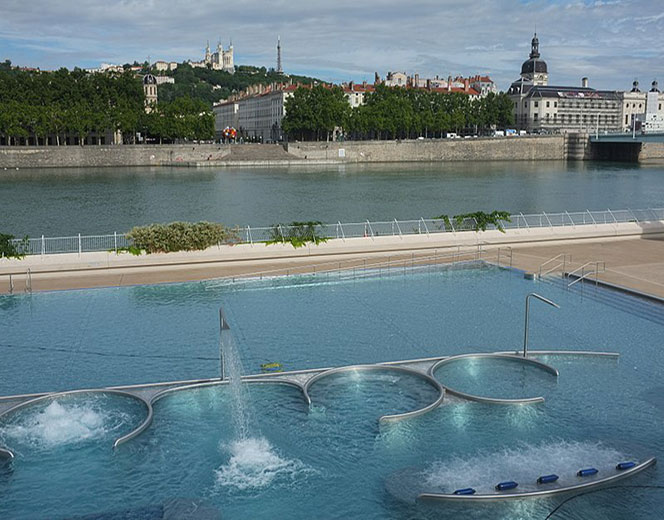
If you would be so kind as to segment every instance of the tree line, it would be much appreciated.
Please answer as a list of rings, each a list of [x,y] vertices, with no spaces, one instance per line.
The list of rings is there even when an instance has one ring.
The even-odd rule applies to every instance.
[[[311,88],[300,87],[286,101],[286,113],[282,121],[282,127],[291,139],[308,140],[329,139],[335,130],[340,130],[342,135],[352,139],[404,139],[422,137],[442,137],[448,132],[482,134],[493,128],[504,128],[513,124],[512,102],[507,95],[490,93],[482,98],[472,99],[466,94],[393,87],[377,86],[374,92],[365,94],[365,103],[355,108],[351,108],[341,88],[318,85]]]
[[[228,98],[231,94],[240,92],[250,86],[258,84],[268,85],[272,83],[286,83],[290,81],[303,84],[311,84],[318,81],[314,78],[303,76],[281,74],[272,69],[243,65],[236,66],[234,75],[225,71],[202,67],[193,67],[187,63],[182,63],[174,70],[160,73],[171,76],[175,79],[175,84],[164,84],[159,87],[159,98],[169,102],[181,97],[186,96],[205,102],[210,108],[214,103]]]
[[[145,111],[145,99],[141,77],[129,71],[119,74],[90,74],[80,69],[68,70],[64,68],[53,72],[25,71],[12,67],[10,62],[6,61],[0,65],[0,143],[11,145],[26,143],[59,145],[76,143],[83,144],[90,135],[103,136],[108,133],[120,132],[124,143],[136,143],[138,135],[160,142],[187,139],[210,139],[214,137],[214,116],[206,103],[186,97],[176,99],[171,102],[158,103],[149,114]]]

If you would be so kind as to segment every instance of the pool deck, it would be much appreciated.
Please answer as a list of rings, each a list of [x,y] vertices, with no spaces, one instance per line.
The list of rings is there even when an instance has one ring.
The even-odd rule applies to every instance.
[[[270,276],[357,269],[395,267],[428,263],[445,263],[482,258],[487,261],[515,267],[536,274],[541,264],[559,254],[571,254],[571,262],[565,267],[568,272],[590,261],[605,261],[606,271],[598,276],[600,280],[655,296],[664,298],[664,221],[655,222],[588,225],[563,228],[476,232],[443,233],[427,235],[386,236],[367,238],[334,239],[319,245],[295,249],[289,244],[250,244],[214,247],[205,251],[135,256],[110,252],[71,254],[33,255],[21,260],[0,259],[0,294],[9,292],[42,291],[192,281],[219,278],[235,278],[249,275]]]

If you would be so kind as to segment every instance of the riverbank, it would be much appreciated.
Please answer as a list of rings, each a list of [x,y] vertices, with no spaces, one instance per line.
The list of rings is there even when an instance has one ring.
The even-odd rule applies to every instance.
[[[504,234],[497,231],[448,233],[339,239],[295,249],[289,244],[247,244],[232,246],[215,246],[204,251],[134,256],[127,253],[102,252],[75,254],[32,255],[20,260],[0,259],[0,293],[67,289],[175,282],[247,276],[270,276],[370,268],[389,268],[419,263],[435,263],[482,259],[535,272],[543,262],[556,255],[576,250],[571,267],[577,267],[586,262],[608,260],[606,281],[664,297],[664,246],[664,221],[641,223],[632,222],[545,228],[511,229]],[[626,263],[637,266],[616,275],[613,269]]]
[[[529,136],[509,138],[436,139],[397,141],[349,141],[341,143],[289,143],[285,146],[278,144],[210,144],[164,145],[111,145],[24,147],[0,147],[0,169],[98,167],[168,166],[187,167],[238,167],[245,166],[258,167],[326,164],[399,162],[515,161],[561,160],[565,158],[565,138],[561,136]]]

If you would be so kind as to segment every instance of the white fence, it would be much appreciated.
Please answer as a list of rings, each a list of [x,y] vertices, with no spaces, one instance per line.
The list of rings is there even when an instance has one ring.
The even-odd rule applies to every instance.
[[[394,236],[432,234],[474,230],[477,224],[476,219],[466,219],[460,223],[451,218],[447,222],[443,219],[420,219],[414,220],[371,221],[351,223],[338,223],[316,224],[314,233],[317,237],[342,239],[359,237]],[[664,220],[664,209],[616,210],[594,211],[528,214],[519,213],[510,216],[510,221],[500,221],[503,229],[556,227],[634,222],[638,223]],[[128,247],[132,244],[125,234],[114,233],[107,235],[81,235],[65,237],[50,237],[30,238],[25,242],[19,239],[14,239],[14,244],[21,250],[30,255],[103,251],[117,251]],[[238,236],[234,243],[263,243],[269,241],[287,241],[289,236],[308,232],[303,228],[282,224],[270,227],[242,227],[236,228]],[[486,229],[495,229],[494,225],[489,225]]]

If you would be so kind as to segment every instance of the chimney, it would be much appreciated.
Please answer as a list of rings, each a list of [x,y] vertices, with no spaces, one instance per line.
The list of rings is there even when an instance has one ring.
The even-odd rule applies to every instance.
[[[588,88],[588,84],[589,82],[588,77],[583,77],[582,80],[582,87],[584,88]]]
[[[365,81],[363,81],[362,85],[365,90],[367,87],[367,82]]]
[[[464,80],[464,91],[466,91],[466,93],[469,89],[469,81],[466,77]]]
[[[447,91],[450,92],[451,92],[452,82],[452,76],[450,75],[448,76],[447,87]]]
[[[415,87],[418,88],[419,88],[419,75],[417,72],[415,75]]]

